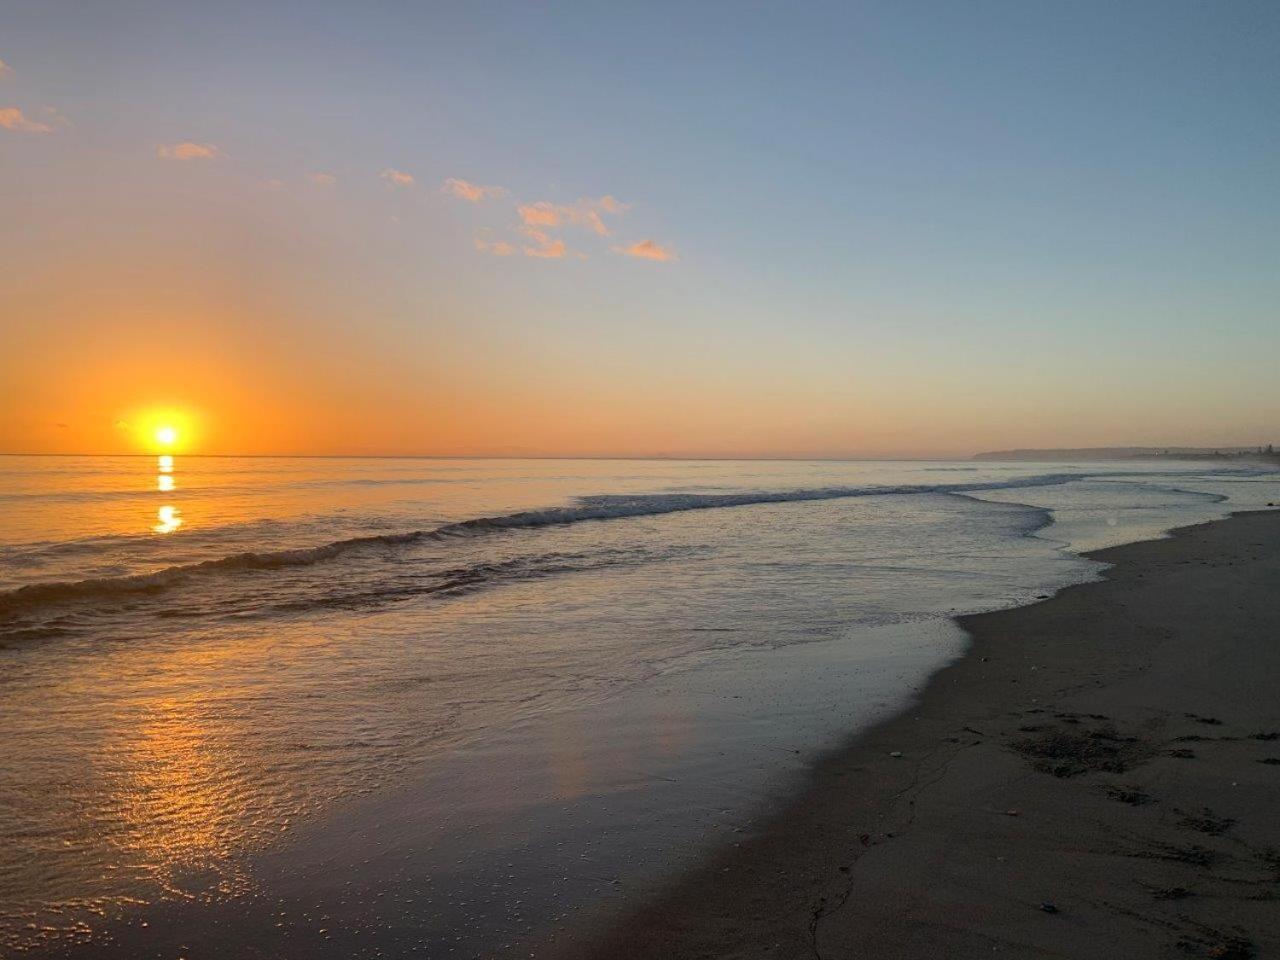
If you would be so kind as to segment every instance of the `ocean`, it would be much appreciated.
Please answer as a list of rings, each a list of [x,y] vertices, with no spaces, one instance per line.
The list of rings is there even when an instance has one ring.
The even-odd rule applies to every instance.
[[[138,935],[138,923],[178,924],[194,910],[226,918],[263,950],[342,958],[419,950],[430,956],[519,955],[526,944],[641,892],[709,849],[750,831],[752,819],[793,789],[815,756],[907,702],[928,676],[965,649],[953,616],[1022,604],[1098,576],[1103,565],[1081,554],[1280,500],[1280,474],[1264,466],[1169,461],[1088,463],[541,460],[0,456],[0,951],[104,949]]]

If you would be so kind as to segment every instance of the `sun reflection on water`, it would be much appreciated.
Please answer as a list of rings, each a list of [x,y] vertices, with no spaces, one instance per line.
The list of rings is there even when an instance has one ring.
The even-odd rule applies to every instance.
[[[241,821],[249,819],[235,785],[237,769],[234,759],[224,756],[200,709],[182,698],[165,696],[151,703],[145,720],[126,743],[124,773],[114,793],[125,830],[119,838],[125,861],[146,864],[145,870],[168,892],[186,898],[193,895],[183,878],[202,870],[216,879],[215,890],[224,895],[244,890],[247,881],[231,855],[246,833]]]
[[[181,527],[183,522],[179,508],[171,504],[164,504],[157,509],[157,521],[151,528],[154,533],[161,534],[173,533]],[[176,482],[174,474],[174,456],[167,454],[160,454],[157,459],[158,474],[156,479],[157,491],[163,493],[171,493],[176,491]]]

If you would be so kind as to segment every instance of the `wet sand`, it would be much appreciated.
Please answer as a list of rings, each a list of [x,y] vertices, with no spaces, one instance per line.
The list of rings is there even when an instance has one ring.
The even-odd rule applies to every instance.
[[[1081,585],[1032,606],[962,619],[974,642],[968,654],[933,677],[914,707],[823,759],[802,794],[742,838],[625,915],[595,916],[593,934],[534,946],[532,956],[563,958],[728,958],[1209,957],[1234,959],[1280,955],[1280,511],[1247,513],[1178,531],[1172,538],[1109,549],[1091,555],[1114,565],[1101,582]]]

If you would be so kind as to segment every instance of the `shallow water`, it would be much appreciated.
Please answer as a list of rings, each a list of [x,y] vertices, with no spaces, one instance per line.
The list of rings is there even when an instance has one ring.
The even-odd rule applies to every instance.
[[[1078,551],[1154,536],[1178,526],[1280,498],[1276,473],[1244,467],[1214,474],[1202,464],[877,463],[60,458],[0,458],[0,770],[0,945],[88,941],[119,917],[182,915],[182,910],[232,911],[257,941],[309,930],[311,954],[362,956],[357,943],[330,933],[334,915],[351,936],[386,913],[380,945],[418,946],[489,953],[675,867],[782,793],[811,755],[892,709],[963,646],[950,616],[1025,602],[1098,572]],[[324,909],[283,907],[302,877]],[[389,885],[421,892],[391,917],[382,901]]]

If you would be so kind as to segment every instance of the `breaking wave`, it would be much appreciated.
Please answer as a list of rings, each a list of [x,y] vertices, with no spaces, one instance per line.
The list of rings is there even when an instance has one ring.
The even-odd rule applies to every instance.
[[[451,522],[432,529],[348,538],[313,547],[266,551],[245,552],[143,574],[33,584],[0,593],[0,616],[47,604],[161,591],[190,577],[217,572],[266,571],[317,564],[362,551],[385,550],[427,541],[442,542],[509,531],[702,510],[776,503],[816,501],[871,496],[922,494],[962,494],[987,490],[1059,485],[1088,475],[1080,473],[1062,473],[983,483],[954,483],[894,486],[840,486],[792,490],[705,494],[680,493],[631,496],[606,495],[577,498],[571,505]]]

